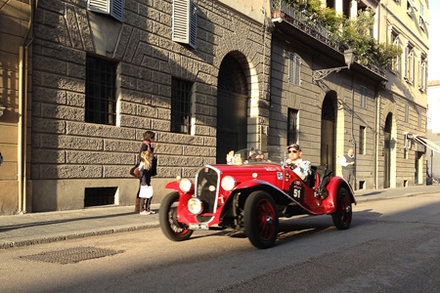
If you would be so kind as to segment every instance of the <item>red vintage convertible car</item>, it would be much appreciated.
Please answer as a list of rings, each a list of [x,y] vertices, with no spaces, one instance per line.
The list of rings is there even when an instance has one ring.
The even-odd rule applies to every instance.
[[[188,239],[192,234],[194,230],[205,229],[222,229],[229,228],[245,232],[253,245],[258,248],[267,248],[273,245],[277,237],[280,217],[289,217],[300,214],[321,215],[326,214],[331,215],[335,226],[339,229],[346,229],[350,227],[352,216],[352,203],[356,203],[351,187],[343,178],[330,176],[325,178],[329,174],[322,174],[315,169],[304,183],[291,169],[284,166],[286,154],[270,152],[263,153],[255,150],[245,149],[234,154],[234,165],[221,164],[207,165],[199,170],[194,180],[182,179],[167,184],[165,188],[173,190],[162,200],[159,214],[161,229],[167,238],[174,241],[180,241]]]

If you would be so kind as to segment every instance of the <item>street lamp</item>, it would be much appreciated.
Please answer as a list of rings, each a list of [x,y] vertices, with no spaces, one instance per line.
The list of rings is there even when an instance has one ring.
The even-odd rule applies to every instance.
[[[312,75],[313,81],[317,81],[322,79],[326,77],[330,74],[334,72],[338,72],[343,69],[350,69],[350,67],[354,62],[355,56],[353,50],[354,49],[348,49],[344,51],[344,58],[346,66],[337,67],[324,69],[316,70],[314,70]]]

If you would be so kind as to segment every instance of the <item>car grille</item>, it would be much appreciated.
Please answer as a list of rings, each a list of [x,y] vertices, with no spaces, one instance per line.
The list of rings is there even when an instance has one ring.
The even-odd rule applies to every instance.
[[[217,172],[213,169],[208,167],[204,167],[206,168],[201,169],[198,174],[196,180],[196,195],[204,204],[204,209],[203,213],[212,213],[215,211],[215,207],[216,199],[218,191],[218,176]],[[197,220],[200,222],[204,222],[209,221],[212,217],[201,216],[197,216]]]

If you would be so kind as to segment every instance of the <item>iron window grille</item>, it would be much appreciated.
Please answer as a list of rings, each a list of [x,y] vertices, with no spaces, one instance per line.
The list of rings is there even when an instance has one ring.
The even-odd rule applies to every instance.
[[[190,125],[191,119],[191,99],[192,87],[193,83],[191,82],[176,78],[172,78],[172,84],[171,107],[171,130],[172,132],[189,134],[191,129]]]
[[[290,108],[288,110],[288,133],[287,138],[288,136],[288,141],[287,145],[298,143],[298,110]]]
[[[289,52],[288,74],[288,82],[294,85],[300,85],[301,81],[301,57],[295,53]]]
[[[367,90],[366,88],[361,86],[360,91],[360,107],[364,109],[368,108],[367,107]]]
[[[115,125],[116,119],[116,101],[115,97],[116,89],[116,70],[117,64],[114,62],[91,56],[87,56],[86,67],[86,86],[85,109],[85,121],[93,123]]]

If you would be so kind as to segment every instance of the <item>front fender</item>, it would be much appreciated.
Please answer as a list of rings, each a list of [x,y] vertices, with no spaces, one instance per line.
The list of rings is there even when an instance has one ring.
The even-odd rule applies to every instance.
[[[327,186],[328,196],[327,198],[323,200],[323,203],[325,207],[325,212],[326,214],[330,214],[336,212],[337,204],[336,206],[339,188],[343,187],[346,188],[350,195],[351,202],[355,204],[356,204],[356,201],[354,197],[354,193],[350,185],[346,180],[340,177],[333,177]]]
[[[181,191],[179,187],[179,183],[181,182],[178,181],[172,181],[174,182],[170,182],[166,184],[165,188],[168,189],[175,190],[179,192],[180,194],[181,192]]]

